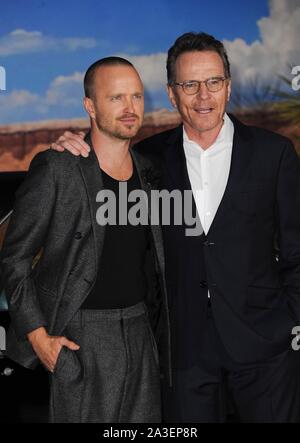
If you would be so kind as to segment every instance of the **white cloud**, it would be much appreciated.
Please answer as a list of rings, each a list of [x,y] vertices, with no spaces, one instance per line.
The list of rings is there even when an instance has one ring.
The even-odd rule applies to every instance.
[[[21,121],[31,120],[30,115],[31,117],[32,113],[36,115],[36,111],[42,105],[42,101],[40,96],[31,92],[27,90],[15,90],[9,93],[4,92],[0,94],[0,124],[4,124],[12,122]],[[41,110],[39,110],[37,115],[41,114]]]
[[[78,49],[87,49],[97,47],[97,41],[93,38],[79,38],[75,37],[69,38],[58,38],[50,36],[47,36],[38,31],[29,31],[22,29],[17,29],[4,36],[0,37],[0,56],[6,56],[20,54],[49,51],[53,50],[56,51],[74,51]]]
[[[45,118],[52,116],[58,118],[65,113],[71,118],[74,113],[83,112],[82,104],[83,90],[82,84],[83,80],[83,73],[76,72],[69,76],[58,76],[52,81],[44,94],[38,95],[26,90],[14,90],[10,92],[1,93],[0,98],[0,123],[6,123],[12,121],[24,121],[37,120],[41,117]]]
[[[55,105],[59,104],[63,106],[68,106],[72,105],[77,104],[82,100],[83,92],[83,83],[84,73],[76,72],[69,76],[59,76],[54,79],[51,83],[48,90],[47,89],[45,100],[48,105]]]
[[[40,98],[37,94],[33,94],[30,92],[26,90],[15,90],[8,94],[6,94],[0,95],[0,106],[1,110],[0,112],[5,110],[6,109],[12,109],[27,106],[35,105],[39,103],[40,102]]]
[[[120,55],[129,60],[135,66],[139,73],[146,89],[150,91],[154,91],[158,90],[163,87],[166,83],[166,59],[167,55],[164,53],[156,53],[158,54],[142,55],[138,56],[126,55]]]
[[[270,10],[270,16],[262,18],[257,22],[261,39],[256,41],[251,44],[247,44],[244,40],[239,38],[232,41],[224,40],[233,69],[233,77],[238,78],[241,83],[247,82],[251,79],[258,77],[266,79],[271,79],[275,77],[279,74],[285,74],[290,73],[289,65],[300,64],[299,26],[300,22],[300,4],[299,0],[269,0]]]

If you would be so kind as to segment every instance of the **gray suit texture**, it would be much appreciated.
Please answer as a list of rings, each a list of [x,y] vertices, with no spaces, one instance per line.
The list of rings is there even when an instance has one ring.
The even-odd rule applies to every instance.
[[[17,192],[15,205],[1,253],[1,277],[8,302],[12,322],[7,339],[7,355],[25,367],[34,368],[38,363],[38,359],[26,337],[29,332],[44,325],[50,335],[61,335],[73,327],[75,339],[82,328],[74,328],[74,322],[79,314],[81,305],[92,289],[99,269],[103,244],[105,236],[105,226],[98,227],[95,215],[97,210],[96,195],[103,187],[101,172],[96,156],[93,150],[88,158],[76,157],[67,152],[61,153],[48,150],[37,155],[33,160],[25,180]],[[162,235],[159,226],[151,226],[151,247],[147,252],[145,263],[145,274],[147,278],[147,296],[142,310],[137,304],[130,318],[144,318],[141,336],[151,344],[151,350],[151,366],[158,357],[157,348],[160,355],[160,377],[168,379],[170,384],[171,363],[168,302],[164,275],[165,269]],[[142,187],[148,195],[152,187],[151,178],[153,167],[148,159],[131,150],[131,154],[139,175]],[[61,372],[62,361],[65,368],[77,359],[77,352],[95,352],[91,349],[73,352],[63,348],[59,356],[55,372]],[[108,328],[100,314],[92,329],[88,314],[84,320],[89,329],[89,334],[95,333],[95,324],[101,324]],[[125,421],[147,421],[147,417],[138,414],[131,417],[122,416]],[[125,310],[115,315],[127,318],[129,313]],[[123,339],[127,328],[125,320],[122,324]],[[90,421],[101,421],[101,416],[93,416]],[[115,420],[112,415],[102,419],[108,421]],[[33,266],[34,258],[40,254],[37,264]],[[51,410],[53,421],[60,421]],[[154,416],[150,414],[149,421],[156,421]],[[81,421],[80,415],[73,421]],[[122,419],[119,413],[117,420]]]

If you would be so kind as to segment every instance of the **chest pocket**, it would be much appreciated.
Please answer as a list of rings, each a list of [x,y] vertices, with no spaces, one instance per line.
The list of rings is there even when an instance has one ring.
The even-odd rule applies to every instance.
[[[272,215],[274,208],[274,196],[273,187],[269,184],[255,184],[251,185],[246,185],[242,189],[238,191],[232,192],[230,199],[231,207],[237,212],[243,215],[250,216],[259,216]]]

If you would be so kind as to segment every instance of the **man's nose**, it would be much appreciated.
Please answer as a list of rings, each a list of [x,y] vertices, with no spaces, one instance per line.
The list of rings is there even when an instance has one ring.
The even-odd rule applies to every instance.
[[[199,86],[198,97],[204,100],[209,98],[209,92],[205,83],[203,82],[201,82]]]
[[[134,104],[133,99],[128,97],[129,98],[125,98],[124,102],[124,106],[127,113],[128,112],[133,113],[135,108],[134,109]]]

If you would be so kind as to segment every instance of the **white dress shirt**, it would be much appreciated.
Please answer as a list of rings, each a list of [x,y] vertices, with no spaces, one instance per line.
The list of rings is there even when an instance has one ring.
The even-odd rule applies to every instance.
[[[234,125],[226,113],[224,116],[224,123],[216,140],[210,147],[204,150],[195,142],[189,139],[183,128],[183,142],[188,174],[198,214],[205,234],[207,234],[215,216],[223,196],[227,183],[229,175],[231,160],[234,130]]]

